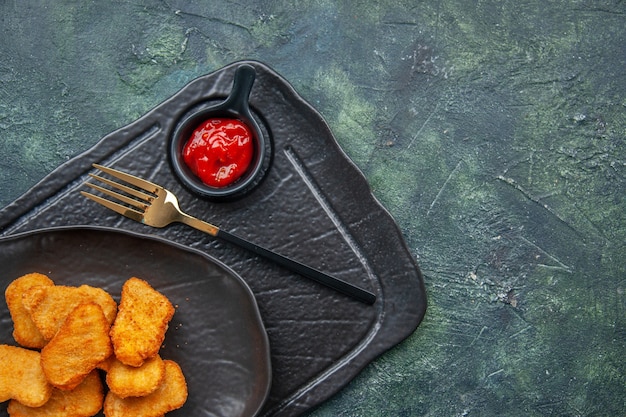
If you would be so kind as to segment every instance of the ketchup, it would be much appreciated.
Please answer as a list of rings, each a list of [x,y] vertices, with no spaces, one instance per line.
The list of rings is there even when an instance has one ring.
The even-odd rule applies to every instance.
[[[207,185],[215,187],[224,187],[233,183],[245,173],[249,166],[253,157],[254,149],[251,131],[247,125],[237,119],[215,118],[203,122],[196,128],[183,148],[183,158],[188,167]]]

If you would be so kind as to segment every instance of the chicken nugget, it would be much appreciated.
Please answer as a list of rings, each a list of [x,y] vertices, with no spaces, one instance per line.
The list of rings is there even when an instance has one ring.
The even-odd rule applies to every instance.
[[[31,273],[20,277],[11,282],[5,291],[5,297],[10,314],[14,324],[13,336],[17,343],[25,347],[40,349],[45,345],[47,341],[38,329],[33,321],[29,312],[24,306],[22,301],[22,297],[24,293],[34,287],[43,286],[53,286],[54,282],[45,275],[38,273]]]
[[[98,372],[94,370],[74,389],[70,391],[65,391],[54,388],[50,399],[43,406],[34,408],[26,406],[15,400],[10,401],[8,407],[8,412],[11,417],[88,417],[96,415],[102,408],[104,397],[104,392],[102,383]]]
[[[98,364],[96,368],[101,370],[105,372],[108,372],[112,364],[117,360],[113,354],[106,359]]]
[[[55,387],[64,390],[72,390],[99,364],[112,354],[113,350],[109,336],[110,326],[100,306],[92,301],[80,305],[71,312],[57,333],[42,350],[41,355],[42,366],[47,379]]]
[[[179,366],[176,362],[169,360],[164,360],[165,366],[165,376],[161,385],[152,393],[143,397],[130,397],[122,399],[112,392],[107,393],[104,403],[104,413],[106,417],[126,417],[131,416],[154,417],[159,417],[168,412],[182,407],[186,400],[188,394],[187,387],[183,373]]]
[[[114,299],[103,289],[84,285],[77,287],[56,285],[48,287],[35,287],[24,293],[23,298],[24,307],[29,311],[33,321],[46,340],[52,339],[67,317],[79,304],[92,301],[100,305],[109,323],[113,323],[117,310],[117,305]]]
[[[147,359],[157,354],[163,342],[168,325],[174,313],[174,308],[168,299],[149,285],[146,281],[132,277],[123,284],[118,314],[111,329],[111,337],[117,359],[126,365],[138,367]]]
[[[50,397],[52,392],[52,387],[48,382],[43,371],[40,359],[40,353],[20,347],[5,345],[0,345],[0,403],[12,399],[32,407],[39,407],[46,403]]]
[[[106,378],[107,384],[110,390],[116,394],[120,398],[145,396],[156,390],[163,380],[165,373],[165,363],[158,354],[147,360],[139,367],[132,367],[124,364],[118,360],[113,360],[110,364]]]

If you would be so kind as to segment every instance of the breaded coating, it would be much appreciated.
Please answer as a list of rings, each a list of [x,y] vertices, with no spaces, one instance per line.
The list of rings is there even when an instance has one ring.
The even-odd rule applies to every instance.
[[[0,403],[12,399],[32,407],[39,407],[46,403],[50,397],[52,392],[52,387],[47,381],[41,365],[40,357],[40,353],[20,347],[5,345],[0,345]]]
[[[144,361],[156,355],[162,345],[168,325],[174,313],[174,307],[166,297],[154,289],[144,280],[132,277],[123,284],[118,314],[111,330],[111,338],[113,343],[116,358],[124,364],[137,367],[142,365]]]
[[[105,417],[163,417],[168,412],[182,407],[188,396],[187,385],[181,369],[176,362],[162,359],[158,353],[162,346],[169,323],[175,311],[171,302],[142,279],[132,278],[123,284],[119,309],[113,298],[104,290],[86,285],[76,287],[55,285],[45,274],[31,273],[16,279],[6,288],[5,296],[14,325],[14,337],[16,341],[41,352],[16,346],[0,345],[0,402],[10,400],[7,410],[10,417],[89,417],[97,414],[104,408]],[[100,370],[106,372],[107,388],[104,384]]]
[[[117,360],[113,354],[106,359],[98,364],[96,368],[106,372],[108,372],[113,362],[117,361]]]
[[[41,351],[41,361],[46,378],[54,387],[64,390],[73,390],[99,364],[111,355],[113,351],[109,336],[110,326],[100,306],[92,301],[80,305],[71,312],[57,333]]]
[[[11,417],[88,417],[96,415],[102,408],[104,397],[103,386],[98,372],[94,370],[85,378],[81,384],[71,391],[66,391],[54,389],[50,398],[46,404],[40,407],[28,407],[14,400],[10,401],[8,407],[8,412]]]
[[[103,289],[84,285],[77,287],[55,285],[50,287],[37,287],[25,292],[23,298],[24,307],[29,311],[33,321],[46,340],[52,339],[70,313],[80,304],[88,302],[94,302],[101,306],[109,324],[113,324],[117,311],[117,305],[114,299]]]
[[[104,403],[104,413],[106,417],[127,417],[131,416],[154,417],[159,417],[170,411],[180,408],[185,403],[188,394],[187,387],[184,376],[180,368],[176,362],[169,360],[164,360],[165,366],[165,377],[161,385],[153,393],[143,397],[129,397],[124,399],[120,398],[112,392],[107,393]]]
[[[155,391],[163,380],[165,373],[165,363],[158,354],[147,360],[139,367],[132,367],[124,364],[118,360],[112,361],[107,373],[106,380],[109,389],[121,398],[145,396]]]
[[[24,293],[34,287],[43,286],[54,286],[54,282],[44,274],[36,273],[31,273],[15,279],[6,289],[5,296],[9,311],[14,324],[13,336],[17,343],[24,347],[40,349],[48,342],[40,332],[31,318],[29,311],[25,308],[22,301],[22,297]]]

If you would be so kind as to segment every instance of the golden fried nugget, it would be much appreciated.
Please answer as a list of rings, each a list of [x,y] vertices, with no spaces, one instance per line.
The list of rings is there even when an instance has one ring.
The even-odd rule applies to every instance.
[[[122,399],[112,392],[107,393],[104,403],[104,413],[106,417],[126,417],[131,416],[154,417],[159,417],[168,412],[182,407],[186,400],[188,394],[187,387],[183,373],[179,366],[176,362],[169,360],[164,360],[165,366],[165,376],[161,385],[152,393],[143,397],[130,397]]]
[[[92,301],[80,305],[71,312],[57,333],[41,351],[41,361],[45,375],[50,383],[57,388],[64,390],[72,390],[99,364],[112,354],[113,350],[109,336],[110,326],[100,306]]]
[[[70,312],[74,310],[79,304],[87,302],[94,302],[101,306],[102,310],[110,324],[114,321],[117,311],[117,303],[104,289],[84,285],[76,287],[56,285],[49,287],[37,287],[25,292],[22,300],[25,308],[29,311],[33,321],[46,340],[50,340],[57,332]]]
[[[163,380],[165,373],[165,363],[158,354],[147,360],[139,367],[132,367],[124,364],[118,360],[112,361],[107,373],[106,380],[109,389],[121,398],[146,396],[156,390]]]
[[[88,417],[93,416],[99,412],[102,408],[104,396],[103,387],[99,374],[94,370],[74,389],[70,391],[65,391],[54,388],[50,399],[43,406],[34,408],[26,406],[15,400],[10,401],[8,407],[8,412],[11,417]]]
[[[113,354],[106,359],[98,364],[95,368],[108,372],[112,364],[117,360]]]
[[[129,366],[141,366],[145,360],[157,354],[163,342],[168,325],[174,313],[174,308],[168,299],[149,285],[146,281],[132,277],[123,284],[118,314],[111,329],[111,337],[117,359]]]
[[[14,399],[22,403],[32,407],[36,407],[41,406],[47,402],[51,395],[52,391],[52,387],[47,381],[41,365],[40,356],[39,352],[30,350],[20,347],[5,345],[0,345],[0,403],[10,399]]]
[[[22,300],[25,308],[29,311],[33,321],[46,340],[52,339],[70,313],[81,303],[94,302],[100,305],[109,323],[112,324],[117,313],[117,303],[104,289],[84,285],[77,287],[56,285],[51,287],[37,287],[25,292]]]
[[[30,273],[16,279],[10,283],[5,292],[5,297],[10,314],[14,324],[13,336],[17,343],[25,347],[41,349],[45,345],[47,341],[38,329],[33,321],[29,312],[24,306],[22,302],[22,297],[24,293],[34,287],[43,286],[54,286],[54,282],[45,275],[38,273]]]

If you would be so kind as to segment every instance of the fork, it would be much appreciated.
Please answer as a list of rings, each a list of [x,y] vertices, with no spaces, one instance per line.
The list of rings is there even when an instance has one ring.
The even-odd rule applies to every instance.
[[[92,164],[95,168],[129,185],[91,173],[90,177],[126,194],[121,193],[87,181],[86,185],[120,202],[118,202],[84,191],[79,192],[84,196],[128,218],[153,227],[161,228],[175,222],[183,223],[196,229],[215,237],[248,250],[294,272],[320,283],[354,299],[370,305],[376,301],[376,296],[372,293],[354,285],[263,247],[223,230],[216,226],[186,214],[179,207],[178,200],[173,193],[158,185],[130,174],[97,164]]]

